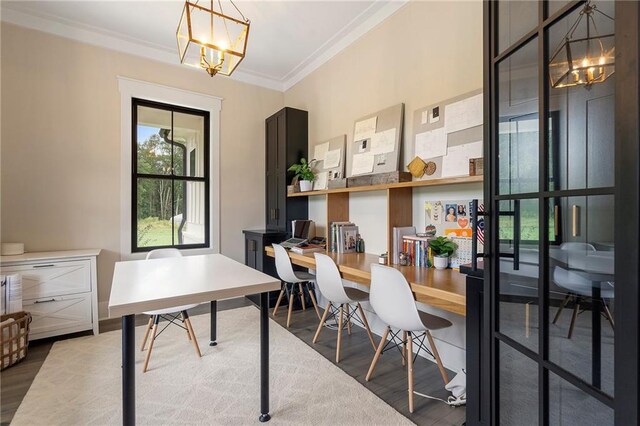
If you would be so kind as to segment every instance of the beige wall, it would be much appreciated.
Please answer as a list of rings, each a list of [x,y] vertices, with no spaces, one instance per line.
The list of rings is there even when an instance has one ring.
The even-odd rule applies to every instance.
[[[401,102],[405,103],[405,142],[411,132],[413,110],[482,87],[482,1],[413,1],[402,8],[396,13],[300,82],[285,92],[285,105],[309,110],[309,125],[310,145],[341,134],[347,134],[347,142],[352,141],[354,120],[360,117]],[[411,149],[404,154],[413,153]]]
[[[86,45],[55,36],[2,23],[1,34],[2,51],[1,72],[2,95],[1,138],[1,241],[23,241],[28,251],[98,247],[103,249],[98,262],[99,303],[108,301],[114,262],[120,258],[120,98],[116,76],[122,76],[222,97],[221,128],[221,252],[243,262],[243,229],[264,227],[264,119],[283,106],[283,94],[221,77],[211,78],[204,73]]]

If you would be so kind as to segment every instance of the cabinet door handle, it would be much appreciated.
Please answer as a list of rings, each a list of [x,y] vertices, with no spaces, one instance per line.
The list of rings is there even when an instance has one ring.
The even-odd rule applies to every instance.
[[[274,209],[275,215],[274,219],[277,220],[279,219],[279,209],[275,208],[277,209]]]
[[[44,265],[34,265],[33,268],[44,268],[53,267],[56,265],[52,264],[46,264]]]
[[[57,300],[54,298],[50,298],[52,299],[44,300],[38,300],[33,303],[39,304],[37,303],[44,303],[53,302]]]
[[[256,250],[256,241],[254,240],[249,240],[249,251],[255,252]]]
[[[577,238],[580,234],[580,207],[577,205],[573,205],[572,208],[572,236]]]

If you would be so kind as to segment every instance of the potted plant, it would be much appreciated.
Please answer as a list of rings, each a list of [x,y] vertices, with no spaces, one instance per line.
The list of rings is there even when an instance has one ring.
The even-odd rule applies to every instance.
[[[429,242],[429,246],[433,252],[434,260],[434,266],[438,269],[446,269],[448,266],[449,258],[457,248],[457,244],[448,238],[443,236],[441,236],[434,239]]]
[[[308,162],[305,158],[301,158],[299,164],[294,164],[289,167],[288,171],[292,171],[299,180],[301,192],[308,191],[312,190],[313,185],[313,181],[315,178],[315,174],[311,167],[315,160]]]

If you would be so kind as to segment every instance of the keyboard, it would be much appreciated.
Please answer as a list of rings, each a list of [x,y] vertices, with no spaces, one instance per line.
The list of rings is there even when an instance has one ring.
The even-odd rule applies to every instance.
[[[297,238],[292,238],[280,243],[280,245],[288,249],[290,248],[299,246],[299,245],[307,242],[307,239]]]

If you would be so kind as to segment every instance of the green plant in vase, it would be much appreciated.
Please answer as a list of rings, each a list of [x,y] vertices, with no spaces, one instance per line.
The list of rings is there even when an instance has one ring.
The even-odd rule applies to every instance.
[[[294,172],[296,178],[298,178],[300,185],[300,190],[303,192],[312,190],[313,182],[315,178],[315,174],[313,170],[312,171],[312,166],[315,161],[314,159],[309,162],[304,158],[301,158],[299,163],[294,164],[289,167],[288,171]]]
[[[431,248],[434,258],[434,266],[438,269],[447,269],[449,261],[449,257],[454,253],[457,248],[457,244],[450,239],[443,236],[441,236],[434,239],[429,242],[429,247]]]

